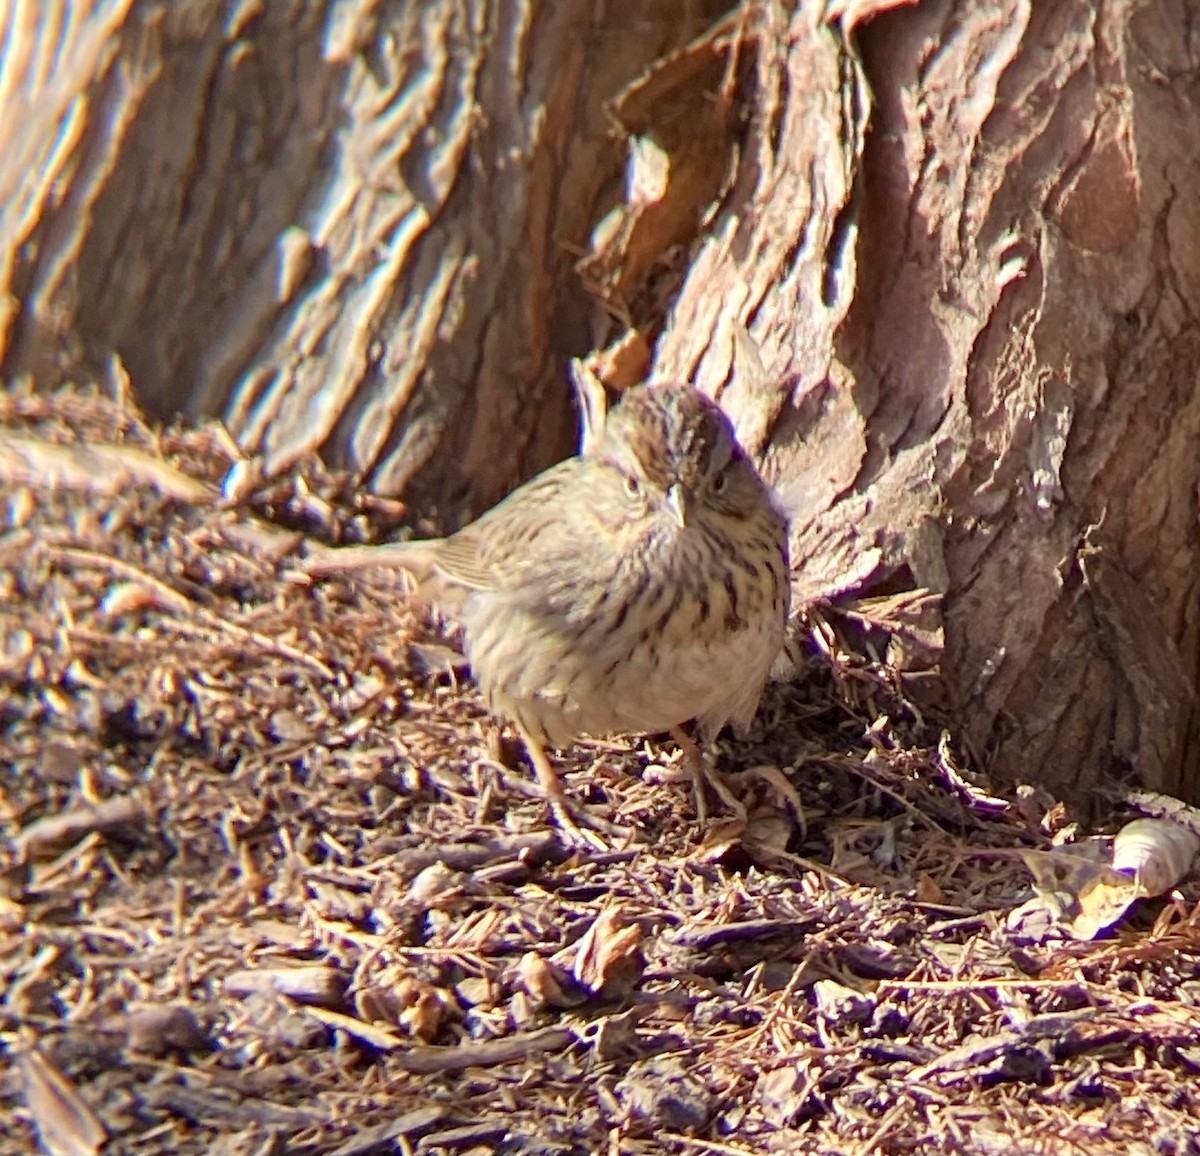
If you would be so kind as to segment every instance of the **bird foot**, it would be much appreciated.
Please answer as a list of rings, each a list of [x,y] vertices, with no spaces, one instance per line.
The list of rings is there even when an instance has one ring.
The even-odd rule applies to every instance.
[[[553,818],[569,845],[577,849],[607,852],[613,849],[601,835],[606,835],[615,841],[621,841],[629,836],[630,831],[592,815],[560,793],[558,797],[547,796],[547,801]]]
[[[611,851],[611,846],[600,836],[605,835],[617,842],[626,842],[632,833],[628,828],[624,828],[593,815],[567,797],[561,781],[541,743],[523,728],[518,727],[554,821],[571,847],[582,850]]]
[[[736,821],[744,826],[748,817],[746,808],[736,796],[720,772],[694,741],[679,727],[674,727],[670,733],[683,752],[684,760],[692,778],[697,820],[701,823],[707,822],[708,812],[705,787],[710,788],[724,806],[734,817]]]

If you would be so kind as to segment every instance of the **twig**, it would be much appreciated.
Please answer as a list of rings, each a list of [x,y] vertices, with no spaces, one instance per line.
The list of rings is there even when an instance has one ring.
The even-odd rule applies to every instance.
[[[541,1053],[563,1051],[578,1039],[576,1034],[565,1028],[548,1027],[507,1037],[446,1047],[432,1046],[417,1047],[393,1057],[402,1069],[415,1074],[433,1074],[460,1071],[470,1067],[489,1067],[526,1059]]]
[[[755,1156],[756,1149],[732,1145],[675,1132],[663,1131],[658,1134],[663,1138],[683,1145],[701,1149],[705,1151],[723,1154],[723,1156]]]
[[[209,611],[196,607],[199,617],[206,620],[203,626],[175,619],[162,619],[163,625],[189,637],[206,637],[206,630],[229,634],[255,644],[282,657],[288,658],[308,668],[326,680],[333,680],[334,671],[318,659],[288,644],[232,623],[225,622]]]
[[[161,606],[177,615],[192,614],[201,621],[201,625],[165,618],[161,620],[163,625],[189,636],[205,636],[204,628],[242,640],[301,664],[327,680],[333,680],[334,672],[322,662],[296,647],[224,619],[138,567],[108,555],[74,547],[53,547],[50,552],[52,558],[78,565],[93,566],[146,587]]]

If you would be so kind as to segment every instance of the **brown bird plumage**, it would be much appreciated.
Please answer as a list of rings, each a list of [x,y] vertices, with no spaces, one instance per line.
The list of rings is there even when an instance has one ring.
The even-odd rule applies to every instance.
[[[318,559],[308,569],[318,573],[365,564],[399,564],[415,574],[422,594],[463,625],[467,658],[491,711],[518,724],[546,789],[561,803],[561,792],[543,746],[563,747],[577,737],[670,731],[697,753],[678,727],[693,717],[709,739],[728,721],[743,727],[752,719],[771,667],[782,646],[789,605],[786,524],[723,411],[701,392],[682,384],[631,388],[610,414],[584,455],[563,461],[524,484],[477,520],[447,538],[373,549],[340,552],[355,557],[339,564],[339,551]]]

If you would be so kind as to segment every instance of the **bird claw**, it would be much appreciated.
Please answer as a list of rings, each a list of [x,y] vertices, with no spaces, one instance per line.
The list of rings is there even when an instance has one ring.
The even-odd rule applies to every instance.
[[[704,796],[704,787],[707,785],[739,824],[743,827],[747,824],[748,813],[744,804],[735,796],[719,771],[708,764],[707,760],[702,760],[700,766],[692,772],[698,822],[707,822],[707,807]]]
[[[679,726],[669,732],[683,752],[685,762],[691,775],[698,823],[705,823],[709,817],[704,789],[707,785],[739,824],[745,826],[748,816],[747,809],[735,795],[719,771],[704,754],[696,743]]]
[[[539,740],[518,724],[518,730],[523,740],[554,820],[569,844],[576,849],[606,852],[612,849],[601,837],[602,833],[615,840],[629,839],[630,831],[590,814],[567,798],[561,782]]]
[[[552,817],[570,846],[576,849],[606,852],[613,848],[601,837],[600,831],[612,836],[628,835],[628,831],[587,814],[564,797],[548,799]]]

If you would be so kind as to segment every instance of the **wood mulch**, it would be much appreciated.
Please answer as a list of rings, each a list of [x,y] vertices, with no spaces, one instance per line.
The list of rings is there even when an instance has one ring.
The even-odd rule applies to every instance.
[[[1029,874],[1016,852],[1069,836],[1071,815],[1036,789],[989,794],[934,725],[906,703],[901,677],[846,647],[833,615],[814,620],[804,672],[770,691],[749,741],[723,740],[718,763],[750,813],[744,828],[712,801],[704,825],[669,740],[581,744],[556,758],[573,800],[631,833],[602,850],[574,848],[552,823],[514,739],[486,715],[450,644],[407,603],[393,574],[311,581],[296,571],[305,537],[352,536],[404,518],[401,508],[364,499],[311,462],[260,486],[219,428],[152,430],[129,406],[77,391],[46,397],[0,394],[0,1114],[0,1153],[254,1154],[491,1153],[1163,1153],[1200,1153],[1200,888],[1191,880],[1090,944],[1021,935],[1005,919],[1029,894]]]

